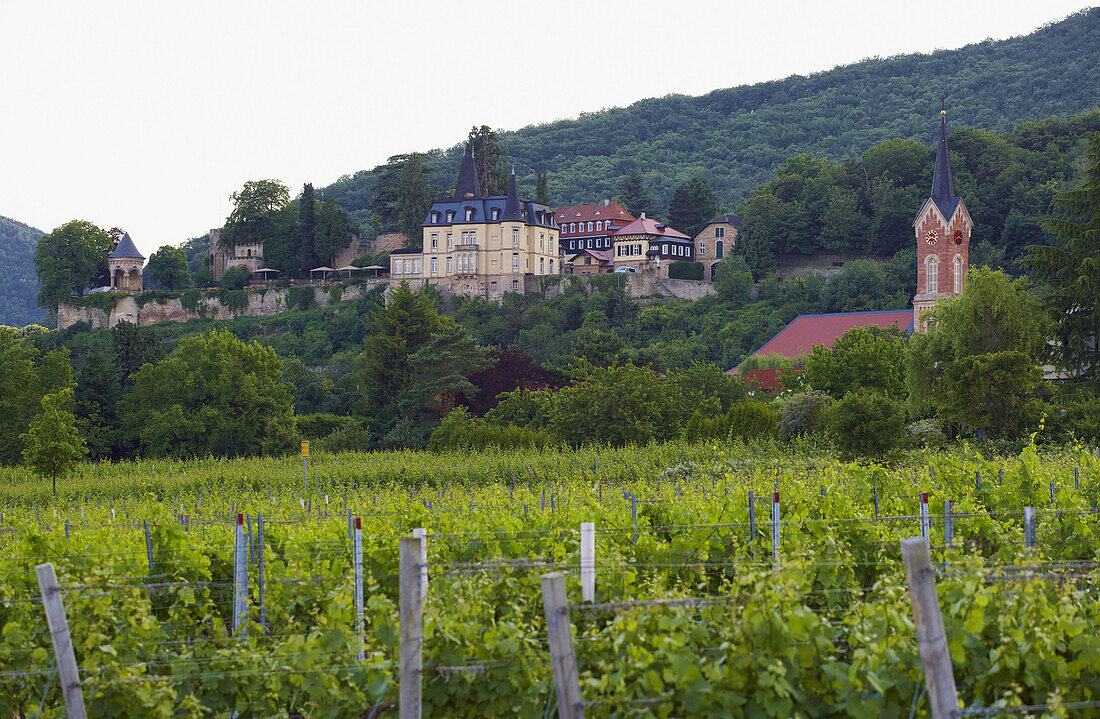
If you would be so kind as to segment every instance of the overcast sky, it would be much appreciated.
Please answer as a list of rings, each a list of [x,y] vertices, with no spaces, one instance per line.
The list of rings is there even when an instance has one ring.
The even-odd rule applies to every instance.
[[[400,152],[453,146],[477,123],[510,130],[670,93],[701,94],[711,90],[824,70],[868,57],[927,51],[1025,34],[1080,9],[1087,0],[868,2],[716,2],[631,0],[627,2],[479,2],[222,0],[69,2],[0,0],[0,214],[48,231],[74,218],[127,229],[145,254],[164,244],[176,244],[222,224],[230,209],[229,195],[249,179],[278,178],[296,194],[305,181],[320,187]]]

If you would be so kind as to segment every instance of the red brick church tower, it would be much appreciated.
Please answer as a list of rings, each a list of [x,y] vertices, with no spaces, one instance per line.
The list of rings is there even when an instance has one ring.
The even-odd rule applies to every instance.
[[[941,109],[941,123],[931,192],[919,211],[913,224],[917,243],[917,292],[913,300],[915,330],[919,332],[927,331],[927,320],[921,317],[942,299],[953,297],[962,292],[968,267],[968,251],[973,223],[961,197],[955,194],[947,144],[946,111]]]

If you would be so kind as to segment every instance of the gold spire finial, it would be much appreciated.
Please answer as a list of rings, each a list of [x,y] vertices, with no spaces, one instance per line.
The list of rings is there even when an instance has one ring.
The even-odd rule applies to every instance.
[[[946,114],[946,110],[941,109],[941,116],[945,116]]]

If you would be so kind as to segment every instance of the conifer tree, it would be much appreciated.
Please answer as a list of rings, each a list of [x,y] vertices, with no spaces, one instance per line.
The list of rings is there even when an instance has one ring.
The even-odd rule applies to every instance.
[[[299,200],[298,215],[299,236],[297,257],[299,273],[308,276],[309,270],[316,266],[317,260],[314,248],[315,242],[316,214],[314,191],[312,183],[305,183]]]
[[[1053,246],[1029,245],[1024,261],[1047,291],[1044,303],[1059,320],[1056,330],[1058,344],[1053,350],[1058,366],[1085,380],[1100,379],[1100,131],[1090,135],[1085,156],[1088,165],[1082,182],[1075,188],[1057,195],[1054,201],[1063,217],[1044,220],[1044,226],[1058,237],[1059,243]]]
[[[643,212],[650,218],[655,214],[655,206],[652,198],[645,187],[645,181],[640,171],[635,170],[623,180],[619,190],[619,201],[628,212],[635,217],[640,217]]]

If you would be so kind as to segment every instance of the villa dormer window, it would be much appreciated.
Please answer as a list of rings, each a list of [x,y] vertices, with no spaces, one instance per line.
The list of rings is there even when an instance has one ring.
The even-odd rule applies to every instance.
[[[454,216],[454,211],[449,209],[446,213],[446,222],[450,224],[453,220]]]
[[[430,219],[431,224],[437,224],[439,221],[439,212],[434,210],[431,214],[431,221]]]
[[[494,207],[491,211],[491,219],[496,222],[499,218],[499,209]]]
[[[474,212],[473,208],[466,207],[465,210],[465,221],[468,222],[472,221]]]

